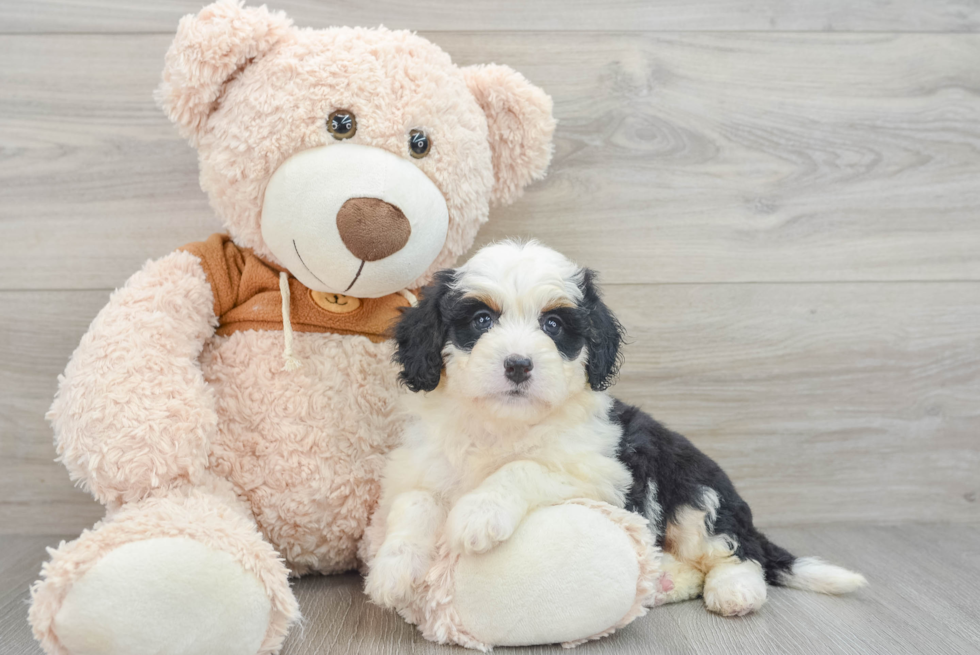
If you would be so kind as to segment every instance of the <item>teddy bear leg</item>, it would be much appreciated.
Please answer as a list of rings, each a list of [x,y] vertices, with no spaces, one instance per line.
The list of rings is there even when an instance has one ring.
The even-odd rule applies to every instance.
[[[128,655],[151,652],[161,655],[254,655],[278,652],[288,628],[298,617],[298,606],[287,581],[288,571],[271,545],[263,539],[252,520],[237,502],[198,490],[147,499],[125,506],[76,540],[51,551],[51,560],[42,567],[42,579],[34,585],[29,617],[35,635],[49,655]]]
[[[537,510],[528,515],[510,538],[483,554],[454,555],[444,539],[412,611],[401,614],[418,625],[427,639],[484,650],[491,647],[561,643],[568,647],[612,633],[662,601],[664,592],[672,587],[659,565],[660,555],[644,518],[598,501],[575,500]]]

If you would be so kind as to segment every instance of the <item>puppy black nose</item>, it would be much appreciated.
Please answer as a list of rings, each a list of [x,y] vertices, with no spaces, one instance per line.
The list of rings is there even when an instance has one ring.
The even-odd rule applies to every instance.
[[[532,360],[526,357],[515,355],[511,355],[504,360],[505,376],[514,383],[518,384],[526,380],[530,377],[530,372],[533,368]]]

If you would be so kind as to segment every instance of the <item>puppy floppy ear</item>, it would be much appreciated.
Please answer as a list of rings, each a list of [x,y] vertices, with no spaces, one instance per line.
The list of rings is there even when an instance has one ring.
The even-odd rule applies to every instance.
[[[601,299],[601,293],[596,283],[596,275],[591,269],[583,269],[580,287],[583,293],[582,306],[588,318],[587,332],[586,336],[588,351],[587,376],[590,387],[596,391],[602,391],[608,388],[615,380],[622,362],[621,348],[625,337],[625,329]]]
[[[171,120],[178,125],[181,135],[196,143],[206,125],[208,116],[213,110],[226,82],[255,58],[269,51],[291,28],[291,22],[282,12],[270,13],[265,6],[248,8],[233,0],[221,0],[205,7],[196,15],[186,15],[180,21],[176,35],[166,55],[162,81],[155,94],[157,101]]]
[[[443,270],[435,274],[433,283],[422,290],[420,300],[416,307],[406,308],[395,329],[396,350],[393,358],[402,368],[398,378],[412,391],[432,391],[439,385],[444,362],[442,352],[448,337],[448,326],[445,322],[441,305],[450,291],[455,278],[453,270]]]
[[[507,204],[518,198],[529,183],[543,177],[552,156],[552,138],[556,122],[552,114],[553,101],[544,91],[528,82],[521,74],[506,66],[493,64],[465,67],[461,69],[471,92],[486,115],[495,181],[491,197],[493,203]]]

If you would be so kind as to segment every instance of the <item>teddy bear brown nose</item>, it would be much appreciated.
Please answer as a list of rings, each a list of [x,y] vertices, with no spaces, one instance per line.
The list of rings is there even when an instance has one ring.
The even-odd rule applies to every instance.
[[[348,199],[337,213],[337,225],[341,239],[349,251],[356,257],[365,261],[377,261],[396,253],[404,247],[411,234],[411,225],[401,210],[396,206],[379,199],[362,197]]]

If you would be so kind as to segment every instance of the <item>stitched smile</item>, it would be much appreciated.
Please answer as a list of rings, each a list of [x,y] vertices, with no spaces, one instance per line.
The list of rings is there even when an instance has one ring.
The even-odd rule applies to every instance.
[[[364,267],[366,260],[362,260],[358,270],[354,278],[348,287],[344,291],[345,294],[351,289],[359,277]]]
[[[313,270],[308,267],[300,254],[295,240],[292,240],[293,246],[298,258],[303,265],[310,274],[322,284],[329,286],[311,271]]]
[[[292,242],[296,254],[303,266],[313,277],[326,286],[330,286],[313,273],[313,272],[308,265],[306,265],[298,249],[295,239]],[[342,293],[346,294],[353,286],[359,278],[366,262],[365,260],[361,260],[361,263],[352,281]]]

